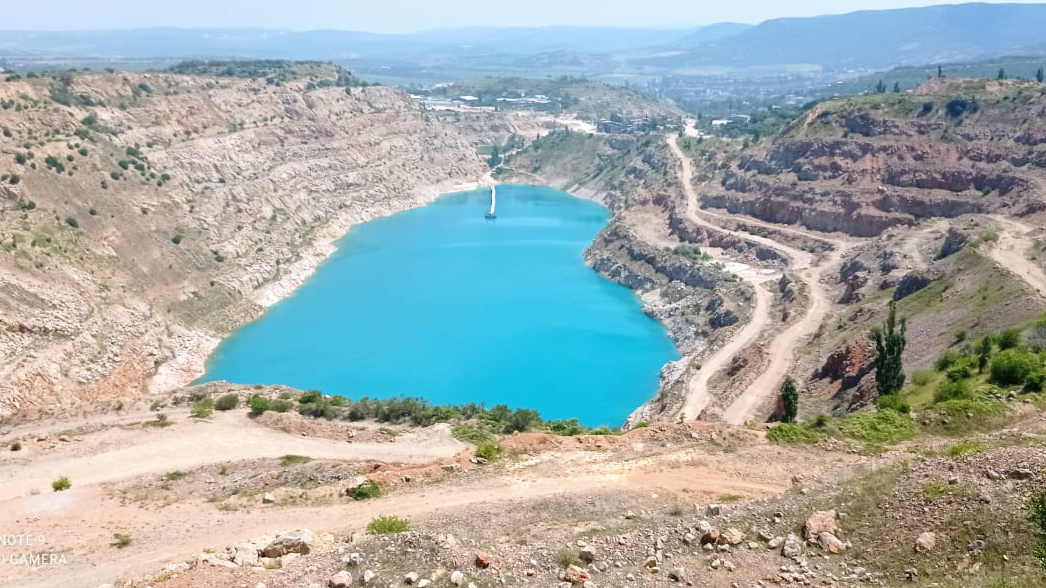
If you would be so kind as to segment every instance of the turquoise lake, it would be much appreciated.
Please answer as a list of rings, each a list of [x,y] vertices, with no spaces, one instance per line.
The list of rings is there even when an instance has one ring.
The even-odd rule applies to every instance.
[[[547,419],[577,418],[586,425],[620,425],[631,411],[656,393],[660,367],[680,356],[660,324],[642,313],[640,302],[631,291],[598,275],[583,263],[582,254],[610,218],[606,208],[547,187],[498,186],[496,221],[483,218],[490,204],[490,190],[447,194],[429,205],[357,225],[337,243],[338,249],[295,294],[270,308],[264,317],[239,329],[214,351],[202,381],[278,384],[348,396],[382,398],[405,395],[426,398],[432,404],[480,403],[536,409]]]

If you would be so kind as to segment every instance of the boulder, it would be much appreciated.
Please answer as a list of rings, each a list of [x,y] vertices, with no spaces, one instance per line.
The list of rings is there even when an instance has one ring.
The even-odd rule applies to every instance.
[[[263,495],[262,500],[262,504],[272,504],[276,502],[275,494],[268,492]]]
[[[565,580],[573,584],[580,584],[590,579],[590,574],[584,569],[575,565],[571,565],[566,568],[563,576]]]
[[[817,542],[822,533],[829,533],[838,536],[840,532],[837,521],[837,512],[834,510],[826,511],[815,511],[807,520],[804,527],[806,540],[812,542]]]
[[[416,584],[419,580],[419,574],[415,572],[411,572],[404,575],[404,582],[408,584]]]
[[[781,551],[782,555],[789,558],[794,558],[799,557],[802,553],[802,545],[798,537],[794,534],[789,534],[782,544]]]
[[[460,588],[461,586],[465,585],[466,579],[463,573],[459,571],[455,571],[450,575],[450,580],[452,584]]]
[[[280,535],[271,543],[262,550],[261,555],[265,557],[274,558],[278,558],[290,553],[307,554],[311,551],[309,546],[313,541],[313,535],[310,530],[305,529]]]
[[[237,565],[242,567],[247,566],[254,566],[258,564],[259,560],[258,547],[251,543],[241,543],[236,546],[232,561]]]
[[[352,578],[349,572],[343,570],[330,577],[327,584],[328,588],[349,588],[352,582]]]
[[[480,568],[484,569],[488,568],[492,565],[493,561],[492,556],[486,553],[477,553],[475,557],[475,565]]]
[[[746,536],[743,532],[736,528],[731,527],[723,531],[718,539],[718,543],[722,544],[737,545],[743,542]]]
[[[669,579],[678,582],[685,582],[686,578],[685,569],[681,567],[676,567],[669,571],[667,575]]]
[[[352,478],[348,483],[346,487],[345,494],[351,496],[360,488],[368,484],[369,480],[366,476],[358,475]]]
[[[821,546],[821,547],[834,554],[838,554],[844,552],[847,547],[845,543],[840,540],[834,533],[824,532],[818,535],[818,542]]]
[[[936,545],[936,533],[932,532],[923,532],[916,538],[914,545],[914,550],[918,553],[924,553],[933,551]]]
[[[364,584],[368,584],[376,577],[376,573],[371,570],[366,570],[362,575],[361,579]]]

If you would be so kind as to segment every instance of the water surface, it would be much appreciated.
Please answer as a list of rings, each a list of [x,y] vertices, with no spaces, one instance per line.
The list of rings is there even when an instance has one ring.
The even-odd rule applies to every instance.
[[[656,393],[660,367],[679,356],[660,324],[641,313],[641,305],[631,291],[599,276],[582,262],[582,253],[609,219],[605,208],[552,189],[526,186],[499,186],[497,220],[484,219],[490,201],[489,190],[447,194],[429,205],[357,225],[338,244],[338,251],[292,296],[270,308],[264,318],[243,327],[222,343],[210,360],[203,381],[278,384],[356,397],[420,396],[435,404],[485,403],[537,409],[546,418],[578,418],[586,425],[619,425],[633,409]]]

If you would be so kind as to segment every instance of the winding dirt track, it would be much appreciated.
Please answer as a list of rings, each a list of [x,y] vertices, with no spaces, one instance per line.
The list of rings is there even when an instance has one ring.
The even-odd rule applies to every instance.
[[[993,216],[990,218],[1002,228],[999,234],[999,239],[995,246],[989,250],[989,254],[996,262],[1016,275],[1025,282],[1041,296],[1046,296],[1046,272],[1029,258],[1028,252],[1033,248],[1033,241],[1028,235],[1033,229],[1017,221],[999,216]]]
[[[821,280],[824,270],[836,264],[854,243],[830,238],[745,217],[744,222],[827,242],[834,247],[826,259],[818,260],[813,254],[763,236],[730,230],[711,223],[705,218],[730,218],[725,215],[700,210],[697,194],[693,184],[693,170],[690,160],[680,149],[674,136],[668,135],[666,139],[671,150],[680,163],[680,179],[687,197],[687,216],[694,222],[754,242],[773,248],[790,258],[790,268],[806,286],[810,303],[802,318],[776,336],[767,349],[770,362],[757,379],[724,411],[723,420],[738,425],[750,419],[756,409],[776,393],[777,387],[794,365],[795,351],[806,338],[815,334],[832,306]],[[755,340],[769,322],[769,294],[763,285],[747,277],[756,289],[756,308],[749,323],[707,361],[689,381],[683,412],[688,418],[697,418],[711,400],[707,384],[713,375],[726,365],[733,355]]]

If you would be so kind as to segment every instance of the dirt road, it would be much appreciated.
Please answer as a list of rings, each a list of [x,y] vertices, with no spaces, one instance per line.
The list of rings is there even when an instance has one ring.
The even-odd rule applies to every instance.
[[[1041,266],[1037,264],[1028,257],[1034,245],[1033,240],[1029,235],[1033,229],[1015,220],[999,216],[991,216],[991,220],[1000,226],[999,241],[987,252],[995,261],[1019,277],[1041,296],[1046,296],[1046,273]]]
[[[740,424],[751,418],[755,410],[776,393],[777,387],[794,365],[795,351],[806,339],[817,331],[832,306],[826,289],[821,282],[822,272],[837,263],[854,242],[834,239],[745,217],[745,223],[815,238],[833,244],[833,250],[826,259],[818,260],[813,254],[766,237],[725,229],[705,219],[712,218],[728,219],[728,216],[700,210],[697,195],[693,185],[693,172],[690,160],[680,149],[674,136],[665,136],[671,150],[680,163],[680,179],[687,197],[687,215],[693,221],[778,250],[790,259],[790,268],[807,287],[809,304],[803,317],[774,338],[768,350],[770,362],[755,381],[729,406],[723,416],[726,422]],[[769,294],[764,291],[766,297],[763,312],[754,312],[751,320],[728,344],[703,365],[688,384],[688,396],[683,408],[687,418],[696,418],[709,402],[707,384],[712,375],[724,366],[735,353],[756,339],[769,321]],[[757,311],[760,307],[759,298],[760,284],[753,283],[757,293]]]
[[[352,442],[293,435],[258,424],[247,418],[242,411],[218,412],[213,419],[202,421],[184,419],[168,427],[158,428],[138,425],[114,427],[72,443],[68,451],[33,456],[8,453],[0,464],[0,501],[27,495],[32,492],[51,492],[50,484],[60,476],[69,477],[75,488],[128,479],[148,474],[192,469],[201,466],[245,459],[278,457],[288,454],[304,455],[318,459],[356,460],[371,459],[394,463],[425,463],[452,457],[467,447],[447,434],[437,438],[428,438],[421,444],[410,438],[398,439],[394,442]]]
[[[507,505],[515,501],[532,501],[554,496],[591,496],[605,492],[638,491],[640,496],[678,494],[686,500],[712,501],[725,493],[749,498],[771,496],[789,487],[796,460],[812,471],[824,466],[802,452],[785,459],[778,454],[792,449],[756,443],[738,448],[735,452],[707,451],[694,444],[682,445],[647,444],[637,440],[600,451],[561,449],[529,455],[525,459],[434,481],[418,480],[379,499],[362,502],[333,498],[340,488],[302,498],[271,505],[252,502],[246,507],[224,510],[202,496],[135,498],[107,484],[77,482],[70,491],[25,495],[0,501],[0,530],[46,536],[48,550],[66,555],[67,565],[2,568],[0,588],[89,588],[123,578],[159,573],[168,563],[191,560],[207,549],[220,549],[246,541],[264,541],[280,530],[307,528],[341,537],[361,530],[375,515],[392,514],[418,521],[428,516],[481,504]],[[161,433],[164,442],[146,446],[154,453],[141,468],[122,469],[102,477],[154,475],[173,469],[172,453],[161,446],[183,447],[200,436],[191,427],[173,427]],[[405,455],[421,455],[435,446],[423,431],[401,435],[416,440],[403,443]],[[81,473],[92,456],[75,454],[80,449],[63,444],[61,460]],[[111,546],[114,532],[127,534],[133,541],[121,550]],[[83,443],[90,444],[109,435],[105,430],[85,436]],[[191,451],[197,463],[208,463],[210,451]],[[273,439],[288,441],[282,433],[274,431]],[[254,440],[269,443],[261,435]]]

